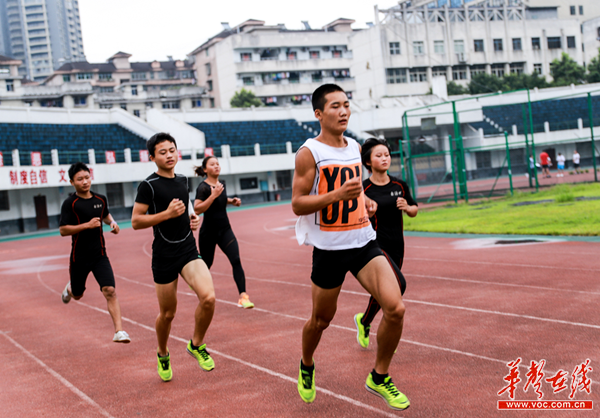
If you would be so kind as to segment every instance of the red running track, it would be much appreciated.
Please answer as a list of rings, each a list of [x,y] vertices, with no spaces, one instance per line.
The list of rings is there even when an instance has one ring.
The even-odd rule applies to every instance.
[[[575,400],[593,400],[595,410],[599,407],[597,378],[599,366],[600,296],[600,243],[562,242],[478,248],[480,242],[461,239],[407,237],[404,272],[409,285],[405,296],[407,311],[403,337],[391,367],[391,377],[412,402],[408,411],[395,412],[364,389],[364,382],[375,361],[375,337],[368,351],[358,347],[352,316],[365,308],[369,297],[352,276],[348,277],[341,293],[336,318],[325,333],[315,356],[318,393],[314,404],[303,404],[296,389],[302,327],[311,310],[310,288],[311,248],[298,246],[293,236],[294,216],[288,204],[229,213],[239,243],[249,291],[256,310],[238,309],[235,286],[227,260],[219,250],[212,271],[218,300],[215,315],[207,336],[208,347],[216,363],[215,371],[204,373],[184,350],[191,333],[196,299],[182,282],[179,288],[179,305],[169,344],[174,374],[172,382],[162,383],[156,371],[154,322],[158,309],[150,268],[151,231],[123,230],[119,236],[106,235],[108,252],[117,276],[117,291],[132,344],[124,345],[112,343],[112,325],[94,279],[90,277],[84,299],[64,306],[59,296],[66,282],[70,239],[55,237],[0,243],[0,350],[2,354],[2,377],[0,385],[1,416],[87,417],[242,416],[280,417],[285,416],[341,417],[370,416],[442,417],[549,416],[547,411],[497,411],[497,401],[509,399],[506,393],[498,397],[509,371],[506,362],[523,358],[515,399],[537,400],[534,390],[523,391],[529,361],[546,359],[545,378],[562,369],[571,374],[575,367],[589,358],[593,367],[591,393],[576,391]],[[549,383],[541,384],[545,400],[567,400],[570,389],[554,394]],[[597,411],[553,411],[551,417],[594,416]]]

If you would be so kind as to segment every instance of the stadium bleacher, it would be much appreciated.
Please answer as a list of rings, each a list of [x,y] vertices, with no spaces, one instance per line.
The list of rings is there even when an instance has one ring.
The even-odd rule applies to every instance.
[[[95,149],[98,163],[104,162],[104,150],[110,150],[115,151],[118,163],[124,161],[123,151],[126,147],[131,149],[133,157],[140,154],[134,151],[146,149],[146,140],[116,124],[40,124],[0,123],[0,150],[3,155],[5,165],[12,165],[12,159],[11,150],[19,149],[21,165],[30,165],[30,152],[42,151],[43,163],[50,164],[50,150],[55,149],[59,151],[59,160],[61,164],[68,164],[78,161],[88,162],[87,149]]]
[[[320,131],[319,121],[302,122],[292,119],[285,120],[250,121],[228,122],[190,123],[190,125],[204,132],[205,136],[206,147],[218,148],[222,145],[231,145],[231,156],[248,155],[254,155],[254,143],[259,143],[261,147],[261,154],[285,153],[285,142],[291,142],[294,153],[307,138],[316,136]],[[344,134],[357,139],[352,132],[348,131]]]
[[[576,98],[562,99],[532,102],[533,129],[535,133],[544,131],[544,122],[548,122],[550,131],[577,129],[577,119],[582,118],[583,127],[589,127],[588,106],[587,97]],[[523,106],[524,106],[528,123],[527,103],[501,106],[487,106],[482,108],[484,118],[483,122],[469,123],[475,129],[483,128],[484,135],[496,135],[505,131],[512,132],[512,126],[516,124],[519,134],[523,134],[524,130],[523,117]],[[592,96],[593,116],[596,127],[600,122],[600,96]],[[494,124],[498,125],[497,129]]]

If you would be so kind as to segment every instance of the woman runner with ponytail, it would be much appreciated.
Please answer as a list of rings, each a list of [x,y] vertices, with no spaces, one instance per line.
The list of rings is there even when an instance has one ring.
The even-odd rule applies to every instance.
[[[362,146],[361,155],[362,163],[371,172],[371,177],[363,182],[364,195],[377,202],[377,211],[371,219],[371,224],[376,231],[376,240],[395,273],[402,295],[406,288],[406,283],[401,271],[404,255],[403,218],[403,211],[410,217],[415,217],[418,212],[418,205],[411,195],[407,183],[397,178],[388,175],[387,171],[390,166],[391,161],[389,144],[384,139],[368,138]],[[357,339],[362,348],[367,348],[369,344],[369,334],[371,323],[381,307],[372,295],[365,313],[356,314],[354,318],[357,329]]]
[[[207,156],[203,161],[201,166],[195,169],[196,175],[207,178],[199,184],[195,195],[194,210],[197,215],[204,213],[204,218],[199,234],[199,253],[209,269],[213,265],[215,250],[217,244],[229,260],[233,269],[233,275],[239,294],[238,307],[249,309],[254,307],[246,291],[245,274],[241,264],[238,243],[230,225],[226,210],[227,203],[236,206],[241,206],[241,201],[238,197],[228,199],[224,184],[219,181],[220,166],[217,158],[213,156]]]

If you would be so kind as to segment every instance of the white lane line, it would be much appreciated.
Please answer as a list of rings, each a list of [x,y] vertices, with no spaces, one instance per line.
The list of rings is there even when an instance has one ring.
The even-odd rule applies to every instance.
[[[457,263],[471,264],[492,265],[496,265],[517,267],[536,268],[553,269],[581,271],[587,271],[600,272],[600,269],[579,268],[575,267],[568,267],[562,266],[560,267],[544,265],[519,264],[513,263],[488,262],[480,261],[470,261],[451,259],[436,259],[426,258],[410,257],[403,260],[409,260],[428,261],[448,263],[450,262]]]
[[[95,408],[99,413],[108,418],[114,418],[109,413],[83,392],[54,370],[47,365],[42,361],[13,339],[4,332],[0,330],[0,335],[4,336],[11,343],[25,354],[32,359],[51,375],[89,405]]]
[[[600,295],[600,292],[586,291],[567,289],[563,289],[547,287],[528,285],[514,284],[510,283],[492,282],[481,281],[466,279],[451,278],[447,277],[426,275],[415,274],[409,273],[405,273],[404,276],[418,277],[452,281],[471,283],[498,286],[520,287],[541,290],[555,291],[563,293],[564,292],[569,292],[585,294],[593,294]]]
[[[297,384],[297,379],[285,375],[229,355],[211,348],[210,352],[220,356],[263,372],[290,382]],[[317,391],[331,396],[351,404],[388,417],[398,418],[398,415],[389,413],[348,397],[344,396],[323,388],[316,386]],[[156,328],[138,322],[123,316],[122,321],[128,322],[154,333]],[[108,311],[80,301],[74,301],[81,305],[105,314],[110,315]],[[148,287],[153,288],[155,286],[129,279],[119,275],[118,277],[130,282]],[[49,290],[56,294],[62,293],[51,288],[42,281],[38,272],[38,280]],[[171,334],[170,338],[181,342],[187,344],[188,340],[176,336]],[[196,294],[184,291],[180,291],[180,293],[190,296],[196,297]],[[216,299],[220,302],[237,306],[237,303]],[[281,315],[291,318],[296,318],[288,315]],[[253,310],[268,312],[260,309]],[[307,319],[299,318],[305,321]]]

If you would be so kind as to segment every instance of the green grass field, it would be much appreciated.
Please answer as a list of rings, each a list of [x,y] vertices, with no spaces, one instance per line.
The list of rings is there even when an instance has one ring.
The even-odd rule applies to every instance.
[[[535,193],[526,193],[515,191],[515,195],[502,198],[479,201],[469,204],[462,203],[427,209],[421,209],[415,218],[404,217],[404,226],[406,231],[442,232],[447,233],[502,234],[537,235],[563,235],[600,236],[600,184],[578,184],[557,186]],[[551,202],[514,206],[523,202],[536,202],[549,199]],[[584,200],[580,198],[597,198],[598,200]]]

